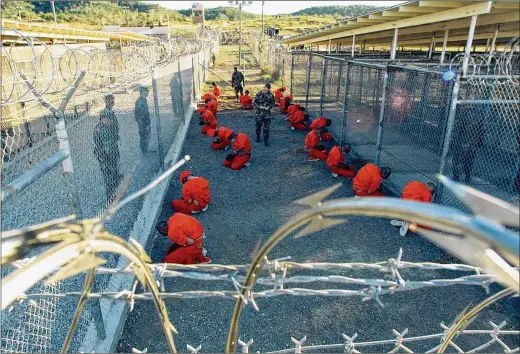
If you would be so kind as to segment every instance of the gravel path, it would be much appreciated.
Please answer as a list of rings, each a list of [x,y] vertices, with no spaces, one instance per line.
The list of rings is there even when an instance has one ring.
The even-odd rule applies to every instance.
[[[254,113],[231,110],[220,112],[217,118],[220,124],[248,134],[253,141],[251,166],[240,171],[232,171],[221,167],[226,152],[215,152],[210,149],[211,138],[201,135],[197,119],[193,120],[182,153],[191,155],[190,167],[195,175],[202,175],[210,181],[213,198],[208,211],[197,216],[203,225],[207,234],[206,247],[215,264],[247,264],[258,241],[264,242],[281,225],[303,208],[290,203],[295,200],[337,183],[322,162],[308,162],[304,147],[304,133],[291,131],[279,113],[274,114],[271,129],[271,146],[267,148],[254,142]],[[301,338],[306,335],[308,344],[343,343],[341,333],[351,335],[357,332],[361,341],[393,338],[392,327],[399,331],[409,328],[409,336],[440,332],[439,322],[449,322],[469,303],[475,304],[487,295],[482,288],[457,286],[422,290],[383,296],[384,309],[374,301],[362,302],[360,298],[313,297],[292,297],[288,296],[257,300],[260,312],[248,307],[243,311],[240,323],[240,338],[245,341],[255,338],[251,351],[265,351],[293,347],[289,337]],[[404,250],[404,261],[440,261],[446,257],[443,251],[416,235],[403,238],[389,225],[388,220],[363,217],[349,217],[347,223],[297,240],[286,239],[270,254],[270,258],[289,256],[300,262],[318,261],[325,262],[372,262],[395,258],[401,246]],[[172,322],[180,332],[176,339],[178,350],[185,351],[187,343],[195,347],[201,344],[203,352],[223,352],[234,305],[233,301],[212,298],[200,300],[168,300],[167,305]],[[150,352],[167,352],[167,346],[152,302],[137,301],[127,321],[117,350],[128,353],[133,347]],[[518,300],[507,300],[486,311],[474,324],[480,328],[488,328],[487,321],[491,320],[497,323],[508,319],[508,327],[517,328],[520,320],[514,306],[518,306]],[[166,281],[166,291],[205,290],[233,290],[229,283],[197,282],[171,278]],[[168,193],[160,219],[165,220],[172,214],[169,201],[180,196],[180,184],[176,175]],[[436,271],[407,271],[402,277],[413,280],[450,276],[454,275]],[[151,251],[152,262],[160,262],[169,243],[164,237],[157,237]],[[343,186],[331,198],[352,197],[351,181],[345,181]],[[342,288],[331,284],[304,284],[299,287],[320,288]],[[348,274],[357,277],[381,277],[381,273],[357,272]],[[424,346],[412,346],[414,350],[426,350]],[[387,347],[373,350],[388,350],[392,348]]]

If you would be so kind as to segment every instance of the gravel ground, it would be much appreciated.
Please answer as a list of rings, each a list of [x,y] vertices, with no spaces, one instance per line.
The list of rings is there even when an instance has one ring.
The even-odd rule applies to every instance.
[[[227,152],[215,152],[210,149],[211,138],[201,135],[197,119],[193,119],[182,154],[189,154],[193,158],[189,166],[195,174],[203,176],[210,181],[213,198],[208,211],[196,216],[204,226],[207,236],[206,247],[215,264],[244,264],[250,262],[250,256],[258,241],[264,242],[281,225],[303,208],[290,203],[295,200],[337,183],[322,162],[308,162],[304,147],[304,133],[291,131],[281,115],[274,113],[271,128],[271,147],[266,147],[254,142],[254,113],[235,110],[221,111],[217,118],[220,124],[248,134],[252,140],[252,153],[251,166],[239,171],[231,171],[221,166]],[[255,338],[251,351],[266,351],[293,347],[289,339],[307,337],[307,344],[343,343],[341,332],[350,335],[358,333],[357,341],[393,339],[392,328],[401,331],[409,327],[409,336],[440,332],[439,322],[450,322],[467,304],[474,304],[487,296],[483,289],[470,286],[450,287],[426,289],[383,296],[384,308],[373,301],[363,302],[358,298],[312,297],[292,297],[288,296],[257,300],[260,312],[248,307],[243,311],[240,323],[240,338],[245,341]],[[404,249],[404,261],[441,261],[446,259],[446,253],[415,234],[403,239],[387,220],[362,217],[349,217],[346,224],[306,236],[298,240],[286,239],[270,254],[270,258],[289,256],[300,262],[374,262],[396,257],[400,246]],[[178,350],[185,351],[187,343],[195,347],[201,344],[203,352],[223,352],[234,305],[234,301],[211,298],[199,300],[168,300],[167,305],[172,322],[180,332],[176,339]],[[137,301],[133,312],[129,315],[118,348],[118,352],[130,352],[132,347],[151,352],[166,352],[167,346],[152,302]],[[509,328],[519,328],[518,299],[503,301],[487,310],[475,321],[475,327],[488,328],[487,321],[492,320],[495,324],[507,319]],[[232,290],[232,285],[225,283],[188,281],[171,278],[166,281],[166,291],[205,290]],[[169,201],[180,196],[180,184],[176,175],[168,192],[160,219],[165,220],[172,214]],[[404,279],[422,279],[455,276],[447,272],[431,271],[409,271],[403,274]],[[165,238],[158,236],[150,251],[153,262],[160,262],[169,243]],[[351,181],[344,181],[344,186],[330,198],[352,197]],[[381,278],[381,274],[365,272],[348,272],[349,276]],[[327,283],[299,285],[311,288],[342,288]],[[410,345],[415,350],[423,351],[428,348],[420,345]],[[373,347],[371,351],[392,349]],[[485,339],[479,341],[466,344],[482,344]]]

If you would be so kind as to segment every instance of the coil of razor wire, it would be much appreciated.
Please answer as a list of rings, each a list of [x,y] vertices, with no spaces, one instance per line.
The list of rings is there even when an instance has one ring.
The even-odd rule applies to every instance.
[[[42,94],[52,95],[66,92],[71,86],[80,71],[87,72],[79,91],[108,90],[118,90],[134,84],[148,75],[153,67],[160,67],[168,64],[183,55],[188,55],[213,46],[219,38],[220,32],[204,28],[197,31],[195,38],[188,39],[181,36],[172,36],[169,40],[150,37],[148,41],[134,42],[109,42],[103,48],[92,44],[76,45],[62,43],[56,44],[47,44],[35,37],[28,37],[17,31],[18,37],[9,44],[1,43],[2,59],[2,92],[1,101],[2,105],[35,100],[19,74],[25,74],[31,83]],[[29,54],[22,58],[14,52],[21,47],[29,48]]]

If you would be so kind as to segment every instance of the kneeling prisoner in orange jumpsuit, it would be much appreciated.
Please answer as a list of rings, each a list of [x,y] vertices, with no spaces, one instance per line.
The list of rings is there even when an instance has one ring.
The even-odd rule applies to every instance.
[[[219,150],[226,149],[231,143],[230,138],[234,133],[234,131],[226,127],[222,126],[217,129],[209,129],[207,133],[208,136],[216,138],[212,143],[211,148],[214,150]]]
[[[386,195],[380,190],[381,187],[382,179],[387,179],[391,173],[391,169],[388,167],[383,167],[379,168],[378,166],[369,163],[361,168],[358,172],[353,180],[353,190],[354,194],[361,197],[372,196],[377,196],[381,197]]]
[[[282,87],[277,89],[274,93],[275,105],[278,105],[283,97],[283,92],[287,91],[285,86]]]
[[[182,187],[181,194],[182,199],[178,200],[173,200],[170,204],[172,208],[179,212],[187,214],[195,214],[207,210],[211,198],[211,194],[209,188],[209,181],[204,178],[193,176],[191,172],[187,171],[183,171],[180,175],[180,180],[183,185]]]
[[[328,153],[323,145],[320,145],[320,141],[321,142],[319,129],[313,129],[308,134],[305,139],[305,145],[308,152],[309,156],[308,160],[310,161],[327,160]]]
[[[325,128],[331,125],[332,122],[333,121],[322,116],[317,118],[310,124],[309,128],[312,129],[321,129],[321,140],[324,141],[332,141],[333,137]]]
[[[282,111],[282,113],[288,113],[288,108],[292,105],[293,95],[288,95],[290,96],[283,97],[280,101],[280,111]]]
[[[300,107],[297,111],[288,117],[287,119],[290,123],[291,129],[294,130],[299,130],[303,131],[305,130],[309,130],[309,126],[305,122],[309,120],[309,115],[305,113],[305,109],[304,107]]]
[[[168,237],[173,243],[168,249],[164,258],[164,262],[180,264],[187,264],[210,263],[211,259],[206,256],[206,251],[203,246],[204,231],[202,226],[199,221],[192,217],[181,213],[176,213],[169,218],[168,222],[162,222],[157,225],[156,229],[162,234]]]
[[[215,117],[212,112],[208,109],[202,107],[197,110],[200,115],[200,120],[199,125],[203,125],[201,132],[203,134],[207,134],[208,130],[211,129],[215,129],[217,126],[217,121]]]
[[[340,176],[347,178],[353,178],[355,175],[355,170],[353,166],[344,163],[345,159],[344,153],[348,154],[352,150],[349,145],[343,146],[335,146],[330,150],[326,163],[334,178]]]
[[[241,133],[234,133],[230,136],[230,140],[232,144],[233,153],[227,155],[225,160],[222,165],[233,170],[239,170],[247,164],[250,159],[251,155],[251,145],[249,137],[245,134]]]
[[[245,94],[241,96],[240,97],[240,102],[241,106],[240,108],[244,110],[251,110],[254,108],[253,105],[253,100],[251,96],[249,95],[249,91],[247,90],[245,90]]]

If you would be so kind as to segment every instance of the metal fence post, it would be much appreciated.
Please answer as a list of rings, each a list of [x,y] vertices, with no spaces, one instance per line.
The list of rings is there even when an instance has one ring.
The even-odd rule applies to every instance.
[[[310,79],[312,63],[312,53],[309,53],[309,57],[307,75],[306,96],[305,103],[305,108],[307,111],[309,98],[310,88]]]
[[[180,62],[180,58],[178,58],[178,67],[179,83],[179,87],[181,103],[182,119],[183,125],[185,122],[185,112],[184,103],[183,90],[182,79]]]
[[[294,68],[294,53],[291,52],[291,63],[290,80],[290,92],[292,95],[293,90],[293,86]]]
[[[284,86],[284,82],[285,70],[285,56],[284,58],[283,56],[282,61],[281,78],[282,86]]]
[[[451,99],[449,114],[446,126],[446,132],[444,138],[444,143],[441,158],[439,172],[440,175],[444,175],[447,157],[449,152],[451,140],[455,123],[457,105],[460,88],[460,77],[456,79],[456,80],[453,86],[453,91]],[[441,183],[438,187],[438,191],[435,194],[435,202],[440,202],[442,197],[443,187]]]
[[[192,101],[195,101],[196,99],[197,94],[196,93],[195,76],[195,69],[194,56],[192,53],[192,90],[193,96]]]
[[[321,79],[321,83],[320,102],[320,106],[319,115],[322,116],[323,112],[323,102],[325,90],[326,83],[325,85],[327,70],[327,61],[323,56],[323,62]]]
[[[346,125],[347,121],[348,99],[348,89],[349,83],[350,69],[351,65],[347,60],[346,64],[347,68],[345,77],[344,86],[344,95],[343,106],[342,125],[342,129],[340,141],[340,145],[344,144],[346,140]]]
[[[338,82],[337,87],[336,98],[339,102],[340,95],[341,81],[341,75],[343,67],[343,61],[340,61],[338,75]]]
[[[379,121],[378,133],[376,147],[375,165],[379,164],[382,146],[382,138],[383,132],[384,120],[386,101],[386,95],[389,75],[388,66],[386,66],[384,76],[381,103]]]
[[[153,91],[154,105],[156,120],[157,135],[158,145],[158,153],[160,165],[162,170],[164,170],[164,155],[163,150],[161,129],[160,116],[159,103],[158,96],[157,81],[156,70],[154,67],[152,70],[152,85]]]

